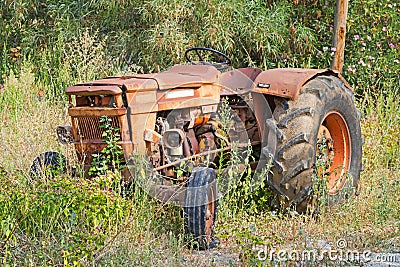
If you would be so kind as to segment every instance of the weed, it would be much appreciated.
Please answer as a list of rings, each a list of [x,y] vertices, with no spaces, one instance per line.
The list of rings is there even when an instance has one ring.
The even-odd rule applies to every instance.
[[[106,145],[99,154],[93,154],[93,160],[88,174],[91,176],[104,175],[108,169],[117,171],[121,171],[125,166],[123,163],[123,152],[122,148],[118,143],[121,139],[119,131],[121,129],[111,126],[112,119],[107,116],[103,116],[99,118],[100,122],[100,127],[103,131],[102,136]]]
[[[266,181],[271,173],[272,164],[270,160],[261,171],[255,172],[251,169],[250,163],[254,161],[253,151],[250,142],[247,138],[240,137],[240,133],[246,131],[236,113],[231,108],[227,100],[223,100],[218,111],[218,120],[221,125],[221,132],[219,136],[225,136],[227,141],[229,136],[231,149],[227,152],[223,153],[219,156],[218,171],[218,181],[220,192],[222,188],[224,195],[221,201],[222,210],[228,207],[227,211],[234,213],[244,209],[250,213],[257,213],[262,210],[268,209],[273,194]]]
[[[121,223],[123,217],[129,210],[129,204],[114,193],[102,190],[103,182],[99,180],[89,181],[81,179],[77,180],[70,180],[63,177],[55,177],[45,183],[39,181],[28,189],[23,185],[7,182],[7,177],[2,176],[2,185],[9,190],[1,192],[2,201],[1,220],[8,223],[2,226],[2,240],[5,236],[9,242],[3,244],[3,249],[7,247],[20,262],[26,257],[18,251],[23,248],[29,259],[34,257],[37,262],[47,262],[46,254],[52,254],[52,264],[80,261],[91,261],[94,253],[103,243],[108,233],[114,229],[117,224]],[[40,253],[31,254],[35,250]]]
[[[312,209],[323,210],[325,209],[328,202],[328,186],[327,188],[329,172],[328,174],[330,165],[333,163],[334,152],[329,150],[328,145],[328,141],[324,133],[317,143],[317,149],[315,169],[312,179],[313,185],[313,205]],[[311,211],[312,213],[315,211]]]

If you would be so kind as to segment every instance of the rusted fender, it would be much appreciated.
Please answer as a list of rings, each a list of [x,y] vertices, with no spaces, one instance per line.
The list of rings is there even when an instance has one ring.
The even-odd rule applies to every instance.
[[[296,99],[299,93],[302,86],[310,80],[317,76],[322,75],[331,75],[335,76],[339,78],[344,82],[345,86],[352,90],[350,86],[347,82],[341,75],[338,71],[333,70],[329,69],[312,69],[290,68],[278,68],[264,71],[259,74],[254,81],[254,88],[250,91],[254,92],[277,96],[292,99]]]

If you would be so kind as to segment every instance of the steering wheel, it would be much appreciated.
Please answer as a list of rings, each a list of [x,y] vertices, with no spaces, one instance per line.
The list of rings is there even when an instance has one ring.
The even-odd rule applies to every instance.
[[[191,64],[198,65],[212,65],[216,67],[218,70],[218,66],[220,68],[224,68],[228,66],[231,66],[231,59],[225,54],[219,51],[210,48],[202,47],[192,47],[194,48],[190,48],[185,51],[185,57]],[[193,60],[193,59],[191,55],[191,54],[195,53],[199,60],[197,61]],[[207,59],[208,58],[212,56],[213,59],[220,60],[215,62],[213,61],[208,61]],[[203,51],[207,52],[203,55],[202,53]],[[205,57],[206,55],[208,57],[206,58]]]

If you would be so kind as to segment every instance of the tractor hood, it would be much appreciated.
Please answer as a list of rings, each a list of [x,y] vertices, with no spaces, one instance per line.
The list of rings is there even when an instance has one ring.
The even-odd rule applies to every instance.
[[[132,76],[111,77],[86,83],[79,84],[66,88],[67,95],[117,95],[123,92],[132,93],[140,91],[152,91],[159,90],[163,91],[180,88],[189,88],[196,89],[205,85],[213,84],[222,86],[221,94],[242,94],[247,92],[251,92],[277,96],[292,99],[296,99],[300,89],[306,82],[319,75],[332,75],[341,79],[347,88],[352,89],[339,72],[329,69],[311,69],[289,68],[279,68],[262,71],[256,68],[249,68],[237,69],[221,74],[214,66],[208,65],[176,65],[167,71],[153,74],[140,74]]]
[[[198,88],[203,85],[216,83],[219,79],[220,73],[215,67],[206,65],[176,65],[167,71],[154,74],[140,74],[132,76],[115,77],[111,77],[86,83],[79,84],[66,88],[66,95],[115,95],[120,94],[124,91],[129,92],[152,90],[167,90],[177,88]]]

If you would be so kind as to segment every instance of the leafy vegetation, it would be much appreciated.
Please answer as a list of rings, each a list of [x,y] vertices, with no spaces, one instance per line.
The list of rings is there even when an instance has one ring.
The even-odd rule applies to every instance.
[[[29,58],[35,67],[36,80],[56,92],[57,96],[62,97],[65,86],[74,81],[81,81],[121,71],[158,71],[185,60],[182,55],[186,48],[197,45],[215,48],[233,57],[235,67],[251,65],[265,68],[284,67],[329,67],[335,49],[331,45],[335,0],[311,0],[282,1],[213,1],[202,2],[182,1],[118,1],[111,3],[100,1],[68,1],[62,4],[55,0],[44,2],[30,1],[1,1],[0,6],[2,11],[0,29],[3,54],[0,70],[1,74],[9,75],[11,70],[18,71],[22,61]],[[368,89],[378,91],[387,89],[398,90],[397,76],[399,63],[398,34],[399,7],[397,2],[358,0],[350,2],[345,66],[344,73],[360,94]]]
[[[111,125],[111,119],[105,115],[100,118],[100,127],[103,131],[102,135],[106,145],[100,153],[92,155],[93,157],[92,165],[89,170],[88,174],[91,176],[95,176],[102,175],[106,174],[107,170],[114,170],[118,172],[124,168],[124,164],[122,162],[123,154],[122,147],[118,143],[121,139],[119,132],[119,128],[116,128]]]
[[[176,63],[184,62],[183,53],[186,48],[197,45],[216,48],[232,56],[235,68],[250,65],[263,68],[286,67],[328,68],[335,49],[331,46],[334,0],[257,1],[120,1],[27,1],[0,1],[0,107],[0,258],[3,265],[133,265],[185,266],[216,264],[216,257],[204,257],[186,249],[179,208],[162,205],[137,188],[130,199],[121,197],[114,173],[104,173],[91,181],[62,175],[48,182],[43,178],[28,184],[28,171],[32,160],[40,153],[46,151],[62,151],[71,162],[76,159],[71,146],[62,147],[56,142],[55,126],[70,124],[66,111],[64,91],[68,85],[109,75],[163,70]],[[399,4],[393,1],[350,0],[344,74],[357,93],[357,104],[363,115],[364,164],[359,195],[338,206],[328,208],[316,217],[298,215],[291,211],[286,214],[278,214],[270,210],[267,190],[250,191],[251,182],[244,177],[234,193],[223,199],[216,231],[221,240],[220,252],[233,256],[225,264],[260,264],[256,257],[256,246],[303,248],[317,243],[321,240],[331,243],[344,236],[347,240],[349,248],[391,251],[400,248],[399,232],[400,151],[399,64]],[[257,201],[253,193],[259,194]]]

